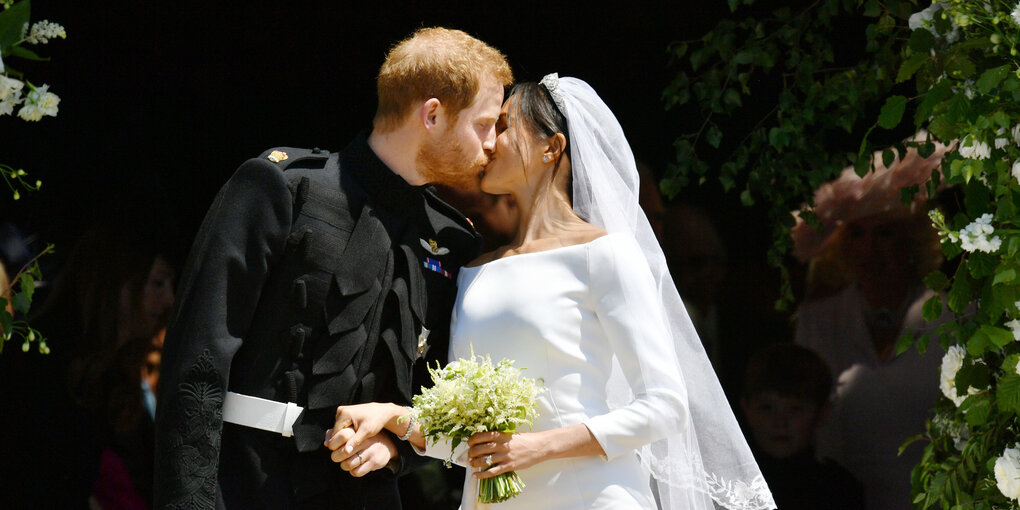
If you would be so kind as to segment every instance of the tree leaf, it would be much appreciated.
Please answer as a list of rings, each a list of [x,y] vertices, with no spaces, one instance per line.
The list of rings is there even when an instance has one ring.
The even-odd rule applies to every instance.
[[[899,83],[909,80],[924,64],[930,62],[930,58],[925,54],[919,53],[915,53],[902,62],[897,73],[896,82]],[[915,33],[923,32],[927,34],[927,31],[915,31]]]
[[[1013,68],[1013,64],[1008,64],[1002,66],[989,69],[983,72],[976,83],[976,87],[979,92],[983,94],[988,94],[1002,81]]]
[[[892,150],[887,148],[882,151],[882,158],[883,164],[887,169],[892,165],[896,157],[896,153]]]
[[[913,332],[909,328],[898,338],[895,349],[896,356],[898,356],[909,350],[914,343]]]
[[[922,314],[924,319],[929,322],[932,322],[938,319],[942,314],[943,305],[941,297],[938,295],[934,295],[925,302],[922,308]]]
[[[996,395],[997,402],[1000,412],[1007,412],[1016,414],[1020,414],[1020,376],[1013,372],[1008,371],[998,380]]]
[[[706,140],[708,144],[715,148],[718,148],[721,142],[723,136],[722,132],[717,125],[713,124],[707,129],[706,135]]]
[[[0,47],[7,49],[20,40],[22,28],[30,21],[30,0],[25,0],[20,2],[16,2],[9,8],[5,10],[0,10]]]
[[[906,97],[899,95],[889,96],[881,109],[878,121],[878,125],[886,129],[894,129],[900,122],[904,113],[907,101]]]
[[[997,285],[1003,283],[1008,283],[1016,280],[1017,274],[1016,270],[1013,268],[1004,267],[999,269],[995,274],[993,281],[993,285]]]
[[[50,58],[40,56],[34,52],[20,45],[9,48],[9,55],[12,56],[34,61],[49,61]]]
[[[933,34],[927,30],[913,30],[907,44],[914,53],[911,57],[919,55],[926,60],[930,58],[928,54],[935,44],[935,38]]]
[[[950,309],[957,313],[962,313],[969,304],[972,299],[972,291],[969,278],[964,271],[958,271],[954,279],[950,290],[947,296],[947,303]]]
[[[941,271],[936,270],[925,276],[924,281],[926,287],[934,291],[940,291],[949,286],[949,278]]]
[[[1005,346],[1014,340],[1013,336],[1011,331],[1003,328],[987,325],[980,325],[980,331],[984,333],[993,344],[1000,348]]]

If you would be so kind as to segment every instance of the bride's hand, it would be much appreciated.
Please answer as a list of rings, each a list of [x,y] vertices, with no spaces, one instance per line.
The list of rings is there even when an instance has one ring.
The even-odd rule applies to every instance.
[[[394,426],[399,418],[408,412],[406,408],[390,403],[373,403],[344,406],[339,406],[337,410],[334,428],[327,432],[327,437],[324,444],[330,450],[338,453],[344,458],[353,454],[364,441],[375,436],[389,425]],[[354,434],[340,434],[347,428],[353,429]]]
[[[489,478],[504,473],[527,468],[545,460],[545,450],[539,436],[533,433],[522,433],[508,434],[500,432],[484,432],[473,435],[468,441],[470,447],[468,451],[469,465],[475,468],[481,468],[480,472],[473,473],[476,478]]]

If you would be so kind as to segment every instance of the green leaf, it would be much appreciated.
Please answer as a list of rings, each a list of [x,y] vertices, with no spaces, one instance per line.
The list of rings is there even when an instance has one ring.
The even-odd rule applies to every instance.
[[[897,73],[896,82],[899,83],[909,80],[923,65],[930,61],[930,59],[927,54],[915,53],[902,62]],[[913,33],[927,33],[927,31],[916,31]]]
[[[1014,339],[1011,331],[1003,328],[987,325],[981,325],[979,332],[980,331],[986,335],[989,340],[998,347],[1003,347],[1013,341]]]
[[[976,87],[979,92],[983,94],[988,94],[1002,81],[1013,68],[1013,64],[1008,64],[1002,66],[989,69],[984,71],[976,83]]]
[[[927,275],[924,280],[926,287],[934,291],[941,291],[949,286],[949,278],[941,271],[936,270]]]
[[[718,148],[721,142],[723,135],[721,130],[713,123],[708,129],[706,133],[706,140],[708,144],[715,148]]]
[[[895,349],[896,356],[898,356],[909,350],[914,343],[913,332],[908,329],[898,338]]]
[[[966,346],[967,352],[972,356],[977,357],[984,354],[990,344],[990,341],[987,336],[982,331],[978,330],[973,333],[967,341]]]
[[[886,129],[894,129],[900,122],[904,113],[907,101],[905,96],[895,95],[888,98],[883,106],[879,115],[878,125]]]
[[[927,437],[923,434],[917,434],[917,435],[910,437],[899,447],[897,455],[902,455],[908,446],[915,442],[925,439]]]
[[[1004,367],[1005,373],[999,380],[997,385],[996,398],[1000,412],[1007,412],[1016,414],[1020,414],[1020,376],[1015,373],[1015,363],[1013,366],[1014,371],[1010,371],[1008,368]]]
[[[20,40],[22,29],[30,20],[30,0],[24,0],[16,3],[8,9],[4,10],[0,10],[0,48],[7,49]]]
[[[882,158],[883,164],[887,169],[892,165],[896,157],[896,153],[892,150],[887,148],[882,151]]]
[[[1017,276],[1017,271],[1013,268],[1009,268],[1005,267],[999,269],[995,274],[993,281],[993,285],[997,285],[1003,283],[1008,283],[1016,280]]]
[[[755,201],[752,197],[749,189],[746,189],[741,192],[740,198],[741,202],[745,207],[749,207],[754,205]]]
[[[928,299],[924,304],[922,308],[922,314],[924,319],[928,322],[932,322],[938,319],[942,314],[943,305],[941,297],[938,294]]]
[[[769,130],[769,142],[776,150],[781,152],[784,147],[789,144],[790,136],[788,132],[778,127],[774,127]]]
[[[935,145],[931,142],[927,142],[917,147],[918,155],[924,158],[928,158],[934,153],[935,149]]]
[[[30,50],[20,45],[10,48],[9,55],[12,56],[17,57],[28,60],[37,61],[48,61],[51,59],[47,57],[42,57]]]
[[[998,257],[991,254],[976,252],[970,255],[967,259],[967,266],[970,274],[973,278],[978,279],[990,276],[995,273],[998,263]]]
[[[740,3],[740,0],[728,0],[728,5],[731,12],[735,12],[738,7]]]
[[[947,303],[950,309],[957,313],[962,313],[972,300],[973,296],[969,278],[964,271],[958,271],[953,281],[952,286],[947,296]]]
[[[935,44],[935,38],[933,34],[927,30],[914,30],[909,38],[908,45],[915,54],[910,57],[920,56],[926,60],[930,58],[928,54]]]
[[[992,408],[990,395],[984,393],[969,396],[961,405],[960,409],[964,414],[966,422],[972,427],[977,427],[986,423]]]

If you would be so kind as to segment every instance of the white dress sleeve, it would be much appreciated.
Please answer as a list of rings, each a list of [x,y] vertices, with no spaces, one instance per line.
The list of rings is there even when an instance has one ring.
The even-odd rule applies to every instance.
[[[594,244],[589,254],[590,299],[608,345],[606,351],[614,354],[635,398],[630,403],[584,422],[601,446],[609,460],[677,432],[686,421],[687,397],[682,377],[678,372],[675,352],[654,279],[644,256],[636,242],[628,236],[616,236],[615,242]]]

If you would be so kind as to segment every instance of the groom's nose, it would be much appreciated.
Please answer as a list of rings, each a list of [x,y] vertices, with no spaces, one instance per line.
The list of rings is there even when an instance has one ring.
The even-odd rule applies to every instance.
[[[482,143],[482,148],[487,154],[491,156],[495,149],[496,141],[496,134],[494,126],[488,130],[485,138]]]

